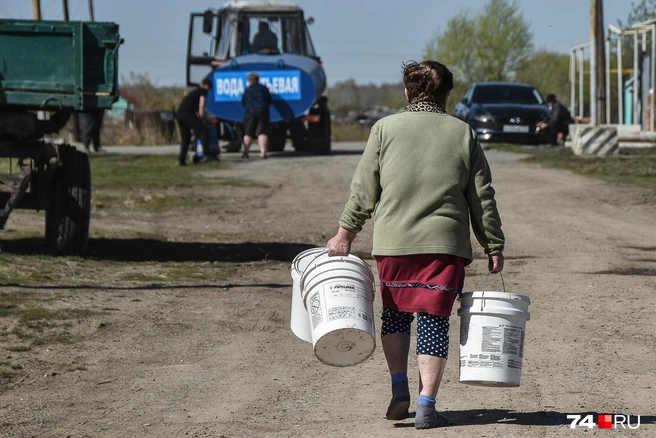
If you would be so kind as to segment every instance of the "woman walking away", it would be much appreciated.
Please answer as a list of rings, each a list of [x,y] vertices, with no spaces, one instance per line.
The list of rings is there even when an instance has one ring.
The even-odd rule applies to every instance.
[[[410,396],[407,368],[412,320],[417,317],[417,356],[419,372],[419,394],[416,407],[415,428],[424,429],[446,426],[447,421],[436,412],[436,398],[448,356],[449,336],[449,319],[455,299],[464,285],[465,268],[473,259],[470,237],[470,222],[476,238],[488,256],[490,272],[497,273],[503,269],[504,239],[489,167],[476,135],[468,125],[444,113],[447,99],[453,87],[453,74],[438,61],[410,62],[404,66],[403,77],[408,105],[403,112],[383,118],[373,125],[366,147],[352,180],[350,196],[339,221],[339,231],[326,243],[330,256],[347,255],[357,234],[375,210],[373,250],[379,273],[383,308],[381,333],[383,349],[391,378],[392,397],[385,417],[390,420],[401,420],[409,417]]]

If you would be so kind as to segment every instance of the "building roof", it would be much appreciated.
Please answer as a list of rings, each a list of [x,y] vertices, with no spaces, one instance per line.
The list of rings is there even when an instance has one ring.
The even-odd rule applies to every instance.
[[[124,99],[129,103],[133,105],[137,105],[138,101],[135,97],[130,94],[122,89],[119,89],[119,96]]]

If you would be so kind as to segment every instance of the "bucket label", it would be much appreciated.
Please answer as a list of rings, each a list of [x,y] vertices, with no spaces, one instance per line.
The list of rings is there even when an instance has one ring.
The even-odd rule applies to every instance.
[[[470,353],[466,355],[460,356],[460,368],[504,368],[521,370],[522,366],[524,335],[524,329],[520,327],[505,324],[501,324],[497,326],[482,326],[480,332],[480,350],[474,353]]]
[[[354,317],[356,313],[355,307],[349,306],[335,306],[337,307],[332,307],[328,309],[328,321],[333,321],[339,319],[345,319]]]
[[[312,327],[315,328],[323,322],[323,319],[321,303],[320,292],[316,291],[310,298],[310,311],[312,323]]]
[[[328,285],[328,290],[331,294],[331,298],[340,299],[347,299],[349,298],[359,300],[363,300],[368,303],[372,301],[371,292],[356,282],[335,282]]]
[[[486,353],[499,353],[517,356],[523,358],[523,350],[524,330],[520,327],[501,325],[499,326],[482,326],[481,348],[481,352]]]
[[[358,282],[336,281],[324,285],[325,298],[328,315],[327,316],[328,321],[334,321],[340,319],[348,319],[355,318],[360,319],[372,325],[374,324],[373,316],[364,310],[372,304],[372,292]]]

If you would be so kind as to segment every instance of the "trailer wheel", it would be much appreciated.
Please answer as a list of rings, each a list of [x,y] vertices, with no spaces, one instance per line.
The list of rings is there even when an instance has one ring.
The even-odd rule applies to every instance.
[[[88,156],[69,145],[60,145],[58,149],[59,157],[59,165],[55,174],[54,185],[50,207],[46,212],[46,238],[49,248],[55,253],[61,255],[82,255],[87,248],[89,231],[91,195],[91,179],[90,164]]]

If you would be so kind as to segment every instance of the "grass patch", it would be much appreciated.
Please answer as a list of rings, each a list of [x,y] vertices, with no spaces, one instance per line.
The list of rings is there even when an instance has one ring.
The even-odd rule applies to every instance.
[[[482,142],[481,144],[484,150],[496,150],[505,152],[516,153],[528,154],[532,153],[536,150],[546,148],[546,146],[530,146],[521,144],[509,143],[494,143]]]
[[[179,167],[175,165],[177,159],[169,155],[134,155],[108,154],[106,155],[90,155],[92,171],[92,183],[94,188],[109,190],[118,190],[124,193],[137,189],[141,191],[157,189],[166,190],[204,185],[211,179],[213,187],[220,186],[239,186],[258,185],[258,183],[244,179],[222,177],[218,171],[215,177],[208,172],[200,172],[200,170],[215,171],[225,169],[229,166],[221,162],[206,166],[193,166]]]
[[[371,129],[367,126],[362,126],[357,124],[333,122],[331,126],[331,141],[335,142],[358,141],[367,141]]]
[[[169,155],[131,155],[109,154],[107,155],[91,155],[93,197],[92,206],[94,210],[105,210],[113,208],[155,212],[163,212],[168,210],[201,207],[215,204],[216,199],[230,195],[229,187],[251,187],[255,189],[269,188],[268,185],[247,179],[226,177],[219,172],[230,166],[224,163],[218,163],[206,166],[191,166],[181,167],[175,166],[175,158]],[[211,190],[202,190],[200,197],[198,187],[211,187]]]
[[[608,182],[626,184],[649,189],[656,189],[656,148],[638,150],[624,149],[620,155],[603,157],[589,156],[574,156],[569,149],[553,148],[534,152],[532,156],[523,161],[539,164],[546,167],[571,171],[578,174],[601,179]]]

